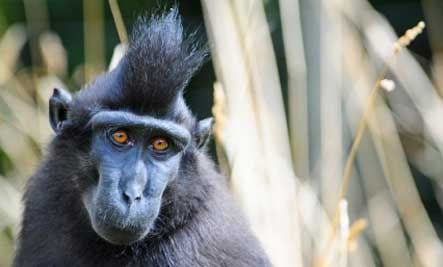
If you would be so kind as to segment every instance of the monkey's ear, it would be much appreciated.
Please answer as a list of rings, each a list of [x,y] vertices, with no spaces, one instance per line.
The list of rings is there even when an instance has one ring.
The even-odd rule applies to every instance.
[[[198,123],[196,131],[196,139],[197,147],[200,149],[205,147],[209,141],[212,133],[212,130],[214,122],[212,117],[201,120]]]
[[[67,119],[67,115],[72,98],[70,93],[62,89],[54,88],[53,93],[49,101],[49,118],[50,124],[53,129],[55,133],[59,133],[62,128],[63,124]]]

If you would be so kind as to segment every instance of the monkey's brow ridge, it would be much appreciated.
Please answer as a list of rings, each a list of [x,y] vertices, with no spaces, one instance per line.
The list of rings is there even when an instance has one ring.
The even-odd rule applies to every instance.
[[[160,131],[165,133],[170,136],[185,144],[189,142],[191,138],[190,133],[187,129],[180,125],[174,122],[166,120],[159,119],[149,116],[142,116],[134,114],[129,112],[123,111],[101,111],[93,115],[89,123],[93,129],[104,127],[142,127],[147,129]]]

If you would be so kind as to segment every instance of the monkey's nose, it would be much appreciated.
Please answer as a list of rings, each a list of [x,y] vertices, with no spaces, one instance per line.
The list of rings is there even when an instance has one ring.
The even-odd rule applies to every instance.
[[[142,192],[143,191],[139,190],[134,189],[136,188],[130,187],[123,191],[123,200],[129,205],[134,204],[132,203],[139,202],[142,198]]]
[[[146,186],[147,182],[147,172],[143,161],[138,161],[134,167],[133,172],[128,173],[123,178],[120,185],[121,187],[123,200],[130,206],[136,202],[140,202],[143,198],[143,192]]]

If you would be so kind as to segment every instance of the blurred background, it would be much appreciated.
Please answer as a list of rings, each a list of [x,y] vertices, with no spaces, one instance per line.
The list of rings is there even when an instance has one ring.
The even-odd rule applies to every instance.
[[[47,101],[54,87],[62,87],[74,92],[118,60],[127,42],[127,36],[137,16],[161,11],[177,3],[186,29],[200,29],[199,33],[210,42],[212,58],[192,81],[186,92],[187,102],[198,118],[215,117],[214,141],[210,152],[229,181],[230,188],[275,266],[403,266],[443,267],[443,122],[443,31],[443,0],[223,0],[154,1],[144,0],[90,0],[76,1],[54,0],[0,0],[0,266],[10,266],[20,220],[21,205],[20,200],[26,181],[38,164],[52,135],[47,118]],[[397,39],[411,29],[402,39]]]

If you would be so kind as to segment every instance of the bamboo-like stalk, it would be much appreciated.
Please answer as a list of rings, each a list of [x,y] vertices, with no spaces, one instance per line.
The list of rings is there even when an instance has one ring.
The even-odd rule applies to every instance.
[[[339,206],[340,214],[340,236],[339,257],[338,266],[341,267],[347,267],[348,265],[348,246],[349,228],[350,226],[348,210],[348,202],[344,199],[343,198],[340,202]]]
[[[320,103],[319,99],[321,94],[320,81],[321,77],[320,70],[321,67],[319,63],[322,56],[319,51],[321,46],[321,37],[320,28],[322,0],[298,0],[301,10],[300,14],[304,48],[307,71],[307,107],[308,117],[309,149],[309,164],[310,176],[313,180],[320,176],[320,164],[321,146]],[[315,185],[320,187],[320,182]],[[297,115],[289,115],[293,116]]]
[[[38,109],[40,104],[38,100],[38,93],[37,89],[34,85],[38,79],[38,74],[37,70],[43,66],[42,58],[39,49],[39,38],[41,34],[45,31],[49,29],[49,17],[48,13],[46,0],[24,0],[24,6],[26,18],[26,23],[28,32],[28,36],[30,44],[31,64],[32,71],[31,72],[31,81],[29,91],[32,98],[35,103],[35,108]],[[39,141],[43,139],[43,134],[37,130],[42,128],[41,122],[36,115],[33,119],[37,124],[35,128],[36,130],[34,136]]]
[[[407,267],[412,267],[414,266],[410,252],[407,246],[407,240],[402,230],[401,223],[394,205],[393,205],[391,197],[389,196],[389,192],[382,192],[378,191],[377,195],[373,195],[368,204],[369,214],[371,222],[373,226],[375,238],[375,243],[380,254],[383,266],[390,267],[402,266]],[[382,217],[384,221],[380,221]]]
[[[23,1],[26,18],[27,23],[26,24],[28,32],[28,36],[30,41],[30,51],[32,63],[33,67],[38,67],[42,64],[41,60],[38,47],[38,38],[40,33],[49,28],[48,11],[47,12],[46,0],[25,0]]]
[[[128,36],[123,18],[121,14],[120,8],[118,4],[118,0],[109,0],[109,4],[113,17],[114,23],[116,27],[120,42],[114,49],[112,57],[110,62],[108,66],[108,71],[110,71],[116,67],[125,54],[127,50],[128,44]]]
[[[409,252],[406,238],[401,228],[400,219],[395,209],[393,199],[389,195],[389,191],[375,150],[373,146],[369,135],[365,134],[362,139],[356,159],[359,167],[359,172],[367,200],[369,218],[376,246],[380,254],[383,266],[390,267],[402,266],[409,267],[413,267],[411,257]],[[349,108],[348,115],[348,119],[351,125],[356,124],[360,117],[361,111],[355,111],[362,109],[366,104],[370,90],[370,83],[369,78],[372,72],[368,66],[367,61],[363,55],[362,48],[355,44],[359,41],[355,39],[356,33],[348,31],[346,34],[351,40],[347,42],[346,50],[350,51],[345,64],[348,75],[353,78],[353,86],[348,94],[347,100]],[[368,120],[369,127],[379,121],[372,116]],[[383,102],[379,102],[378,105],[383,105]],[[373,138],[378,138],[378,136],[373,136]]]
[[[218,164],[221,171],[224,175],[228,176],[231,172],[228,157],[225,149],[222,144],[224,144],[224,135],[226,124],[227,117],[226,100],[224,90],[222,86],[218,81],[214,85],[214,90],[213,99],[214,103],[213,105],[212,112],[214,120],[214,129],[213,129],[215,141],[216,151],[218,160]]]
[[[224,143],[231,168],[231,182],[233,191],[249,218],[252,228],[258,236],[275,266],[302,266],[298,233],[298,226],[295,202],[296,179],[293,172],[280,85],[269,31],[261,1],[238,1],[231,4],[223,1],[203,1],[206,22],[210,31],[208,32],[213,43],[213,52],[217,75],[225,90],[229,114],[235,114],[227,118]]]
[[[39,39],[39,46],[43,64],[46,68],[46,73],[50,75],[56,75],[60,77],[66,77],[67,71],[67,53],[65,49],[59,36],[52,32],[44,32]]]
[[[346,196],[340,194],[340,189],[343,181],[339,180],[343,170],[343,160],[344,156],[343,149],[342,104],[341,106],[342,93],[342,89],[344,85],[343,76],[343,59],[344,55],[343,46],[343,21],[341,16],[331,8],[331,0],[321,0],[320,37],[320,52],[321,57],[320,62],[320,119],[321,143],[320,172],[321,186],[321,197],[326,210],[329,214],[333,214],[337,207],[337,203]]]
[[[383,134],[384,141],[378,143],[377,147],[381,154],[384,164],[384,169],[389,180],[399,210],[415,248],[415,252],[422,265],[427,266],[441,266],[442,246],[436,235],[422,204],[408,167],[398,137],[394,136],[395,128],[392,124],[386,124],[389,120],[384,119]],[[441,139],[440,130],[430,122],[441,112],[441,101],[434,95],[434,91],[427,89],[432,87],[429,82],[415,62],[406,51],[401,53],[395,65],[390,62],[390,70],[395,73],[417,106],[429,128],[431,134],[440,145]],[[387,30],[389,27],[381,18],[373,13],[368,12],[367,7],[369,6],[362,4],[360,12],[364,11],[367,16],[362,26],[374,51],[383,58],[384,54],[382,50],[386,48],[393,35],[392,32],[388,37]],[[406,70],[411,72],[407,74],[402,71]],[[420,93],[412,88],[420,89]],[[401,72],[398,66],[402,66]],[[377,130],[378,136],[381,130]],[[417,84],[416,88],[412,85]],[[374,27],[375,23],[378,27]]]
[[[397,137],[383,135],[384,139],[383,143],[378,145],[379,149],[384,149],[385,157],[385,163],[384,167],[391,186],[398,207],[401,215],[415,248],[419,260],[423,266],[442,266],[443,246],[439,240],[430,220],[426,213],[416,188],[405,157],[402,150],[400,142]],[[432,136],[440,149],[443,141],[441,137],[443,133],[441,128],[436,121],[443,110],[443,104],[440,98],[436,94],[430,82],[416,62],[412,58],[407,51],[403,51],[399,56],[396,63],[390,62],[390,70],[398,77],[398,81],[406,90],[422,115],[430,135]],[[381,49],[386,47],[386,42],[377,42],[383,36],[387,40],[392,40],[393,33],[388,31],[389,27],[383,19],[372,13],[373,19],[384,25],[376,32],[366,23],[363,27],[371,46],[378,55],[381,55]],[[386,124],[382,129],[387,132]],[[392,122],[391,127],[395,127]]]
[[[368,213],[376,247],[380,254],[384,266],[388,267],[405,266],[413,267],[406,238],[402,230],[401,221],[396,211],[395,204],[389,195],[390,193],[384,178],[384,174],[379,163],[378,157],[369,137],[369,135],[365,135],[360,146],[360,151],[357,157],[357,161],[359,165],[359,169],[368,203]],[[357,82],[355,88],[355,94],[360,95],[361,103],[366,103],[367,97],[369,90],[369,83]],[[377,119],[369,119],[369,128],[372,123],[376,123]],[[350,118],[350,120],[357,120],[357,118]],[[368,91],[364,92],[366,87]],[[378,138],[376,135],[372,138]]]
[[[382,69],[368,98],[366,107],[359,122],[351,148],[345,166],[343,173],[342,184],[340,191],[339,198],[340,199],[344,198],[348,190],[350,178],[351,178],[353,164],[357,154],[358,148],[362,140],[363,135],[367,125],[368,116],[371,115],[376,98],[380,89],[380,83],[384,78],[388,71],[388,63],[392,61],[395,56],[400,52],[402,47],[408,46],[410,42],[414,40],[417,35],[420,34],[424,27],[424,23],[420,22],[417,26],[409,30],[394,43],[394,54],[386,62],[383,66]],[[338,224],[339,212],[338,203],[337,206],[332,226],[331,232],[325,254],[327,255],[335,235]]]
[[[262,142],[256,145],[263,145],[263,157],[267,164],[265,168],[265,178],[264,182],[268,187],[270,213],[268,216],[274,220],[268,231],[273,230],[273,235],[265,245],[273,250],[271,257],[276,266],[302,266],[300,251],[299,228],[297,217],[295,200],[296,178],[293,172],[287,129],[286,119],[276,63],[269,29],[264,11],[263,2],[252,0],[248,1],[234,1],[232,6],[234,11],[241,39],[246,66],[250,74],[251,87],[250,87],[253,106],[257,120],[257,128]],[[293,214],[287,214],[293,210]],[[275,229],[279,229],[278,233]]]
[[[433,55],[432,58],[432,66],[433,78],[437,86],[436,87],[440,96],[443,97],[443,37],[440,31],[440,26],[443,25],[443,18],[441,14],[441,11],[443,7],[443,2],[439,0],[422,0],[421,2],[426,20],[428,23],[428,27],[427,31]]]
[[[208,35],[211,42],[212,57],[217,76],[222,86],[226,100],[226,125],[223,136],[225,141],[223,145],[226,151],[231,171],[230,176],[231,190],[251,223],[251,227],[258,235],[260,240],[264,245],[272,234],[267,228],[271,223],[267,215],[269,214],[267,203],[266,185],[260,182],[263,178],[263,160],[255,158],[262,154],[260,146],[254,145],[260,142],[256,130],[256,119],[253,113],[251,98],[249,94],[249,75],[246,69],[238,35],[231,7],[226,1],[203,1],[206,28],[208,29]],[[258,194],[263,197],[257,199],[253,196]],[[235,92],[228,89],[235,88]],[[238,147],[234,144],[242,144]]]
[[[280,0],[279,3],[282,25],[283,37],[286,60],[288,80],[288,100],[289,112],[288,116],[294,166],[295,172],[299,178],[305,179],[310,176],[309,169],[309,139],[308,108],[307,75],[306,65],[300,14],[300,7],[298,1],[286,0]]]
[[[1,217],[0,222],[0,265],[4,266],[8,266],[11,264],[13,255],[14,248],[14,244],[10,234],[14,235],[18,228],[18,222],[19,220],[21,207],[20,206],[20,194],[18,190],[3,177],[0,176],[0,213]]]
[[[19,55],[25,44],[27,39],[26,30],[23,24],[14,24],[9,27],[5,32],[0,41],[0,55],[2,55],[0,59],[0,85],[4,85],[6,83],[13,77],[16,67]],[[0,90],[5,89],[1,86]]]
[[[379,129],[371,129],[372,135],[376,134],[380,137],[380,141],[376,143],[377,152],[382,159],[383,167],[390,189],[393,193],[395,201],[406,227],[413,244],[415,254],[416,252],[422,266],[437,267],[443,264],[442,258],[443,247],[426,213],[424,206],[421,201],[417,188],[415,186],[414,179],[411,173],[399,139],[393,121],[384,116],[383,132]]]
[[[105,43],[103,13],[103,0],[96,0],[92,1],[88,0],[83,0],[84,31],[84,44],[85,66],[85,77],[86,81],[89,81],[97,75],[105,70]]]
[[[128,43],[128,35],[127,33],[125,24],[118,4],[118,0],[109,0],[109,6],[110,6],[113,17],[114,22],[116,27],[119,38],[121,43],[126,44]]]

